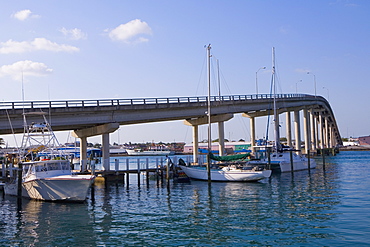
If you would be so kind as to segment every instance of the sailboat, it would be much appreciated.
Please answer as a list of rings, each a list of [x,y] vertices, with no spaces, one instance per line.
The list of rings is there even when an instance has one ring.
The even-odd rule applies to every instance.
[[[283,146],[280,142],[280,133],[279,129],[278,116],[276,102],[276,82],[275,59],[275,49],[273,46],[272,53],[272,80],[271,82],[274,89],[273,96],[274,122],[275,142],[274,149],[271,155],[267,155],[261,160],[251,161],[251,165],[255,165],[259,163],[268,163],[271,165],[271,169],[275,172],[289,172],[294,171],[307,170],[316,168],[316,164],[315,160],[300,154],[296,154],[294,151],[289,148]],[[266,156],[271,156],[267,158]]]
[[[4,187],[5,194],[12,195],[19,195],[18,189],[21,185],[20,191],[22,197],[33,199],[49,201],[66,201],[81,202],[86,200],[87,196],[88,190],[93,182],[95,177],[94,175],[77,175],[72,173],[70,162],[66,156],[56,148],[59,144],[49,124],[46,119],[44,112],[23,113],[24,121],[24,134],[20,154],[20,161],[17,168],[22,170],[22,175],[20,182],[17,177],[9,177]],[[26,117],[32,115],[41,116],[43,120],[39,123],[27,123]]]
[[[261,180],[270,177],[272,171],[258,165],[254,166],[246,165],[246,161],[247,155],[221,156],[214,156],[211,152],[211,118],[210,85],[210,52],[211,46],[207,45],[208,63],[208,109],[207,113],[208,117],[208,147],[207,166],[193,165],[188,166],[182,159],[179,159],[179,166],[186,175],[192,179],[209,181],[232,182],[249,182]],[[219,162],[212,164],[211,160],[215,160]]]

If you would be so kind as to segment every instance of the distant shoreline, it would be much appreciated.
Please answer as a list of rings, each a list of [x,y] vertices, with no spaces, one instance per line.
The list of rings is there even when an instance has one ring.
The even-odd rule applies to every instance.
[[[342,151],[370,151],[370,146],[348,146],[344,147],[340,147],[339,150]]]

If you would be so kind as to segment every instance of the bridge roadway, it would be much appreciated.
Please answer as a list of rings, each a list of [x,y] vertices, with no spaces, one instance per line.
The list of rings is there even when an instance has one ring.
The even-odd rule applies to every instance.
[[[54,131],[73,130],[79,130],[109,123],[117,123],[121,125],[177,120],[195,119],[205,117],[207,109],[207,97],[182,97],[160,98],[115,99],[95,100],[38,101],[0,102],[0,134],[23,133],[23,112],[43,111],[49,114],[50,122]],[[252,95],[211,96],[211,115],[215,115],[244,113],[248,116],[257,117],[273,114],[273,96],[268,94]],[[279,114],[289,111],[293,111],[305,109],[312,109],[312,114],[325,116],[327,123],[332,129],[337,144],[341,144],[341,139],[338,127],[332,110],[328,101],[324,97],[302,94],[278,94],[276,97],[276,103]],[[32,118],[27,120],[31,122]]]

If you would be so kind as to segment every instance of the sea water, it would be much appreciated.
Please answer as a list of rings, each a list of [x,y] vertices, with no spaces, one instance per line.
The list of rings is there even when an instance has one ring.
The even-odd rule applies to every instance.
[[[316,170],[272,175],[270,179],[252,183],[211,183],[196,181],[181,183],[151,180],[147,186],[145,179],[141,179],[141,185],[137,184],[137,175],[131,175],[129,187],[125,183],[96,184],[85,203],[52,203],[23,199],[20,204],[17,198],[0,193],[0,246],[289,246],[370,246],[370,152],[365,151],[357,152],[347,151],[332,157],[326,157],[324,166],[321,157],[315,158],[318,165]]]

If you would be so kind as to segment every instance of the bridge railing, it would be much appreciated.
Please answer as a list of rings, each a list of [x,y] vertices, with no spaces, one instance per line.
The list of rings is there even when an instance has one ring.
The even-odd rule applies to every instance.
[[[55,108],[84,107],[96,107],[111,106],[138,105],[161,104],[191,103],[208,102],[207,96],[196,96],[194,97],[180,97],[158,98],[145,98],[123,99],[111,99],[89,100],[76,100],[54,101],[26,101],[4,102],[0,102],[0,109],[6,110],[23,109]],[[238,95],[216,96],[211,96],[211,102],[222,101],[224,102],[229,101],[241,101],[245,100],[268,99],[272,99],[274,95],[268,94],[256,94],[252,95]],[[285,98],[306,97],[311,95],[301,94],[278,94],[275,98]]]

